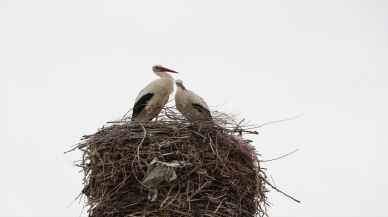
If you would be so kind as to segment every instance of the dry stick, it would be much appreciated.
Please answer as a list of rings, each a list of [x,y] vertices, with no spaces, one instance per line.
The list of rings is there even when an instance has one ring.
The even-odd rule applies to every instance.
[[[298,151],[300,150],[298,149],[297,149],[293,150],[294,151],[288,153],[272,159],[266,160],[261,160],[258,162],[268,162],[278,160],[289,156],[297,152]]]
[[[301,203],[301,201],[296,199],[288,194],[284,192],[270,183],[270,182],[265,179],[262,180],[267,184],[273,189],[287,197],[298,203]]]
[[[125,120],[126,116],[129,114],[132,109],[133,108],[130,109],[123,115],[121,119],[122,121]]]
[[[69,150],[64,152],[64,154],[70,153],[71,152],[77,149],[78,149],[79,146],[78,145],[74,147]]]
[[[260,133],[258,131],[244,130],[240,129],[242,130],[238,129],[235,129],[230,132],[246,133],[251,134],[257,135]]]
[[[287,121],[294,120],[303,116],[303,114],[300,114],[289,118],[279,119],[281,120],[270,121],[266,122],[255,127],[255,128],[259,129],[257,128],[261,128],[267,125],[275,124],[278,123]]]
[[[279,123],[281,122],[293,120],[303,116],[303,114],[302,114],[292,117],[279,120],[271,121],[264,123],[256,127],[256,128],[260,128],[265,126],[268,125]],[[301,201],[296,199],[288,194],[284,192],[270,183],[268,180],[264,179],[262,180],[267,184],[273,189],[287,197],[294,201],[298,203],[301,203]],[[281,159],[290,155],[298,151],[300,149],[297,149],[289,153],[273,159],[262,161],[260,162],[267,162],[276,160]]]
[[[274,183],[275,186],[276,184],[276,183],[273,177],[272,176],[271,174],[270,177],[271,180],[273,184]]]
[[[79,143],[77,144],[72,148],[69,150],[64,152],[64,154],[66,154],[75,150],[78,149],[85,147],[87,144],[85,143]]]
[[[216,210],[213,211],[214,214],[216,214],[224,201],[226,198],[223,198],[217,207]]]
[[[143,125],[140,122],[139,124],[142,128],[144,133],[143,137],[140,143],[138,144],[137,149],[137,156],[139,162],[140,160],[140,154],[139,156],[140,147],[143,143],[146,137],[147,132]],[[137,182],[141,184],[143,187],[147,188],[147,186],[146,186],[139,180],[134,171],[133,172],[135,158],[134,158],[131,163],[131,167],[132,167],[131,169],[134,176]]]
[[[175,186],[176,185],[172,185],[169,190],[167,194],[165,199],[161,202],[160,207],[161,208],[163,208],[163,205],[167,202],[170,197],[170,194],[172,190]]]
[[[139,157],[140,148],[142,145],[146,137],[147,133],[147,132],[143,124],[141,123],[138,124],[142,127],[144,134],[144,135],[141,141],[137,147],[137,155],[139,162],[140,160],[140,155]]]
[[[206,186],[212,182],[213,181],[208,181],[206,182],[202,185],[190,196],[190,200],[196,196],[200,191],[202,191],[203,188],[208,187]]]
[[[117,121],[109,121],[106,123],[111,124],[117,124],[126,123],[126,121],[124,120],[121,120]]]
[[[179,189],[173,199],[168,202],[169,203],[162,208],[166,208],[172,204],[173,204],[173,203],[177,198],[178,197],[180,188]]]

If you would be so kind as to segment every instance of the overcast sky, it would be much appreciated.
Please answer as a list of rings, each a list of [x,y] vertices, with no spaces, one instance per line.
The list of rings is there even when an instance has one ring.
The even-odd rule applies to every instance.
[[[82,204],[72,202],[81,189],[81,175],[72,163],[80,157],[76,152],[64,156],[63,152],[78,141],[82,135],[94,132],[107,121],[118,118],[131,107],[138,92],[155,77],[151,71],[152,64],[162,64],[180,72],[179,77],[185,81],[187,87],[204,97],[213,109],[234,113],[255,123],[260,123],[303,114],[299,119],[262,128],[259,136],[255,137],[255,144],[263,159],[273,158],[298,148],[299,152],[285,159],[265,164],[278,186],[304,202],[298,205],[275,192],[268,194],[273,206],[269,210],[272,216],[295,217],[388,217],[388,211],[388,9],[388,0],[337,0],[205,1],[171,0],[167,1],[89,0],[0,0],[0,136],[1,147],[0,168],[0,217],[68,217],[86,216],[85,212],[81,214]]]

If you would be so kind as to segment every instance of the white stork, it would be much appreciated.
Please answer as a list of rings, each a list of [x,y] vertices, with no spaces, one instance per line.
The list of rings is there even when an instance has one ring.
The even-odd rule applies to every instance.
[[[179,79],[176,81],[177,89],[175,96],[175,101],[177,110],[182,113],[183,116],[187,119],[192,122],[201,121],[212,121],[212,117],[208,106],[206,102],[199,96],[185,87],[182,80]]]
[[[133,108],[132,121],[143,122],[149,122],[159,114],[164,105],[168,102],[169,96],[173,91],[174,87],[174,78],[167,72],[174,73],[179,73],[175,71],[164,67],[159,65],[156,65],[152,67],[153,72],[160,77],[160,78],[153,81],[146,86],[138,95],[135,101],[135,104]]]

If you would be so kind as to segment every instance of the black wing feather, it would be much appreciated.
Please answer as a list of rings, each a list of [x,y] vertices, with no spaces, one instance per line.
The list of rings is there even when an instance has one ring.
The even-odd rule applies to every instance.
[[[143,111],[148,102],[149,102],[154,95],[154,93],[148,93],[144,95],[137,101],[136,100],[134,107],[133,106],[132,120],[138,116],[141,111]]]
[[[197,103],[192,103],[192,105],[194,108],[195,109],[201,113],[202,113],[206,114],[210,121],[211,119],[212,121],[212,117],[210,111],[208,109]]]

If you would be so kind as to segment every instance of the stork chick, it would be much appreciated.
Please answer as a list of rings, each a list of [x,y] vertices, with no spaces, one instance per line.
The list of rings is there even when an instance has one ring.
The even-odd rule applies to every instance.
[[[212,121],[212,117],[208,106],[206,102],[199,96],[185,87],[182,80],[178,79],[177,81],[176,79],[177,90],[175,96],[175,101],[177,110],[182,113],[183,116],[187,119],[192,122],[203,121]]]
[[[155,80],[148,84],[145,88],[141,90],[136,99],[133,109],[132,117],[132,121],[143,122],[148,122],[157,116],[168,101],[169,95],[173,92],[174,86],[174,78],[168,73],[179,73],[175,71],[159,65],[156,65],[152,67],[153,72],[161,78]]]

